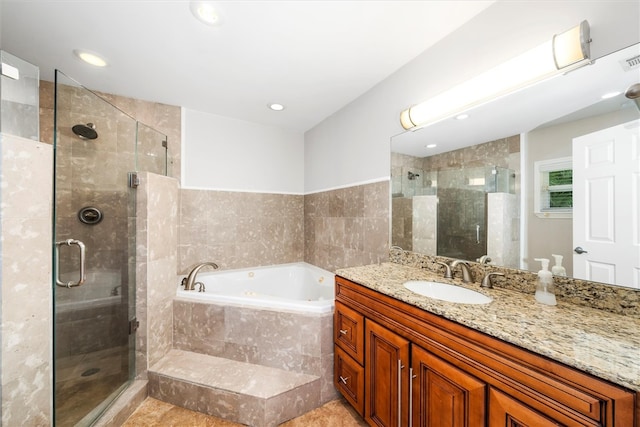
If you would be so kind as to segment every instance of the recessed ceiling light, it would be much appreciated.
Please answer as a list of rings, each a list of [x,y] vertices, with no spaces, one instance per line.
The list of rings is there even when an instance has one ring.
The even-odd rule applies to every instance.
[[[456,120],[463,120],[468,118],[470,116],[467,114],[460,114],[455,117]]]
[[[424,147],[428,148],[434,148],[438,145],[436,144],[429,144]]]
[[[190,8],[193,15],[199,20],[205,24],[212,26],[216,26],[221,24],[221,15],[212,2],[208,1],[190,1]]]
[[[285,109],[284,105],[277,103],[273,103],[268,105],[268,108],[275,111],[281,111]]]
[[[73,50],[73,52],[78,58],[87,63],[94,66],[99,67],[103,67],[107,66],[107,62],[99,55],[89,51],[80,49]]]
[[[617,96],[621,94],[621,92],[619,91],[613,91],[615,92],[610,92],[605,94],[600,97],[603,99],[609,99]]]

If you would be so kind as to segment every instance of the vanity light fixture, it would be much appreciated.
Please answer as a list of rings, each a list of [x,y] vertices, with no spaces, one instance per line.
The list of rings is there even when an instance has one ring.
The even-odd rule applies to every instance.
[[[468,118],[470,116],[467,114],[460,114],[455,117],[456,120],[464,120]]]
[[[76,57],[89,64],[98,67],[107,67],[107,61],[97,54],[86,50],[80,49],[75,49],[73,52]]]
[[[437,147],[437,144],[429,144],[425,146],[425,148],[429,149]]]
[[[192,13],[198,20],[207,25],[212,26],[217,26],[221,24],[221,16],[219,12],[212,2],[208,1],[190,1],[190,9]]]
[[[270,103],[272,104],[268,104],[268,108],[269,108],[274,111],[281,111],[285,109],[284,105],[277,103]]]
[[[524,88],[538,82],[567,72],[590,63],[590,27],[586,20],[575,27],[563,33],[554,35],[552,39],[535,48],[524,53],[461,84],[445,91],[424,102],[413,106],[401,112],[400,121],[404,129],[411,130],[423,127],[460,114],[465,111]]]

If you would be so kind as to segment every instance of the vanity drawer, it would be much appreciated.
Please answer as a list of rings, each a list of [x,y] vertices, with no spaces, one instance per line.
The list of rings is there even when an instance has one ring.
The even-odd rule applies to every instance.
[[[339,392],[345,397],[361,416],[364,416],[364,368],[354,360],[345,352],[340,348],[336,346],[334,357],[334,383]]]
[[[336,344],[356,361],[362,365],[364,361],[364,317],[359,313],[336,301],[334,319],[334,340]]]

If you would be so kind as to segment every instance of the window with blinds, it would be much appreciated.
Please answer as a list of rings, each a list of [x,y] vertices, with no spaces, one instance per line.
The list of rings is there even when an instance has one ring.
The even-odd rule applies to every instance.
[[[570,218],[572,214],[573,200],[573,174],[571,157],[560,158],[542,161],[538,161],[534,163],[534,213],[538,216],[544,218]]]

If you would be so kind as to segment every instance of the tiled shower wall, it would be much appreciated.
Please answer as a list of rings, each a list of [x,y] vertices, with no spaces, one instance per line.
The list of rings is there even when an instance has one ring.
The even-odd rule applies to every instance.
[[[181,111],[180,107],[134,99],[121,96],[95,92],[100,96],[126,113],[141,122],[161,132],[167,136],[168,144],[168,176],[180,179],[181,129]],[[53,144],[54,102],[54,83],[46,81],[40,81],[40,141]]]
[[[136,335],[136,374],[138,378],[146,379],[146,370],[164,356],[172,347],[173,312],[172,305],[175,294],[175,278],[177,266],[177,245],[178,201],[179,195],[177,179],[143,172],[140,176],[140,186],[137,193],[136,246],[136,309],[140,327]]]
[[[2,418],[0,423],[4,426],[23,425],[51,425],[51,396],[53,392],[51,358],[52,349],[51,334],[52,323],[51,258],[51,192],[45,190],[51,188],[53,150],[51,146],[27,139],[0,134],[0,246],[1,320],[2,352],[0,356],[1,366]]]

